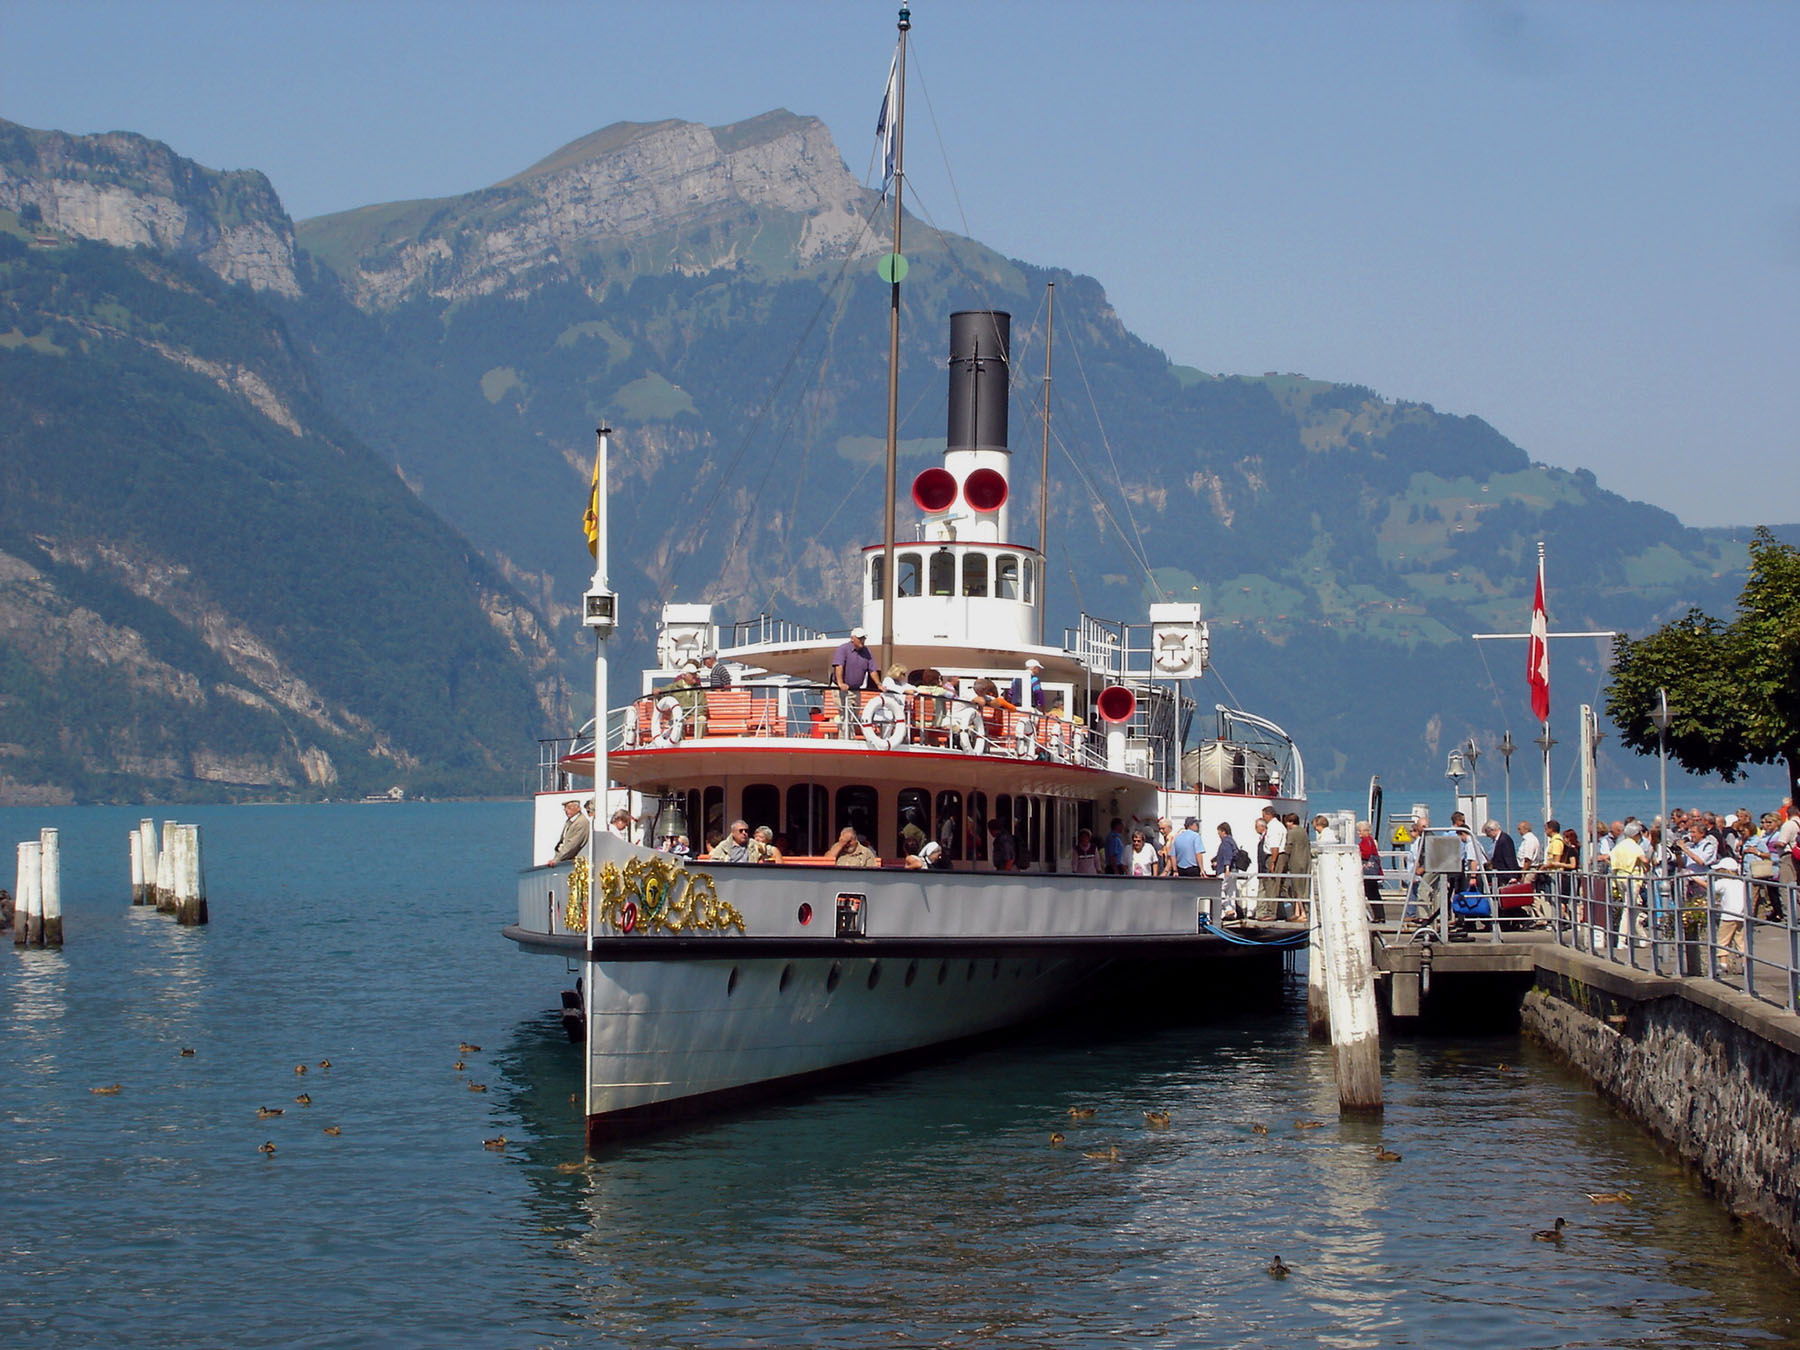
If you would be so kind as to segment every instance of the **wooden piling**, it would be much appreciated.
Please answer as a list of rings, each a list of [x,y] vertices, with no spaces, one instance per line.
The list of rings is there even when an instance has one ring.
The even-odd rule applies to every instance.
[[[40,907],[42,918],[42,940],[44,945],[59,947],[63,944],[63,920],[60,885],[60,853],[59,830],[53,827],[43,827],[40,832]]]
[[[131,902],[134,906],[143,904],[144,874],[141,832],[135,828],[128,832],[128,850]]]
[[[18,871],[16,929],[15,942],[28,947],[43,947],[43,921],[41,875],[41,842],[20,842],[18,846]]]
[[[1360,856],[1354,843],[1315,844],[1314,867],[1316,930],[1320,935],[1331,1036],[1341,1112],[1379,1113],[1383,1108],[1378,1021],[1368,920],[1362,885]]]
[[[1309,1037],[1314,1040],[1327,1040],[1330,1035],[1329,1003],[1325,985],[1325,961],[1321,930],[1320,906],[1315,903],[1311,909],[1311,925],[1308,936],[1307,1007],[1307,1027]]]
[[[198,926],[209,922],[200,839],[200,827],[196,825],[183,825],[176,828],[179,840],[176,906],[177,920],[181,925]]]
[[[28,864],[27,851],[29,845],[23,841],[17,844],[17,864],[13,892],[15,904],[13,941],[17,947],[27,945],[29,924],[30,887],[27,877],[36,873],[35,863]]]
[[[155,905],[155,890],[159,849],[154,819],[145,818],[140,821],[138,829],[140,854],[143,872],[141,894],[134,896],[134,904]]]
[[[175,909],[175,846],[173,837],[176,831],[175,822],[164,822],[161,832],[160,844],[157,855],[157,860],[154,903],[159,912],[173,913]]]

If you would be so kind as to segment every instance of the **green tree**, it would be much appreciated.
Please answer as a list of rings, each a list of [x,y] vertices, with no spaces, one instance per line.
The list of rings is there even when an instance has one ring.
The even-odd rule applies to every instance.
[[[1791,794],[1800,795],[1800,549],[1780,543],[1767,528],[1758,528],[1751,543],[1748,576],[1738,600],[1736,619],[1726,624],[1694,608],[1685,617],[1635,641],[1622,635],[1615,639],[1613,679],[1607,691],[1607,711],[1627,747],[1653,754],[1659,745],[1655,721],[1659,689],[1667,689],[1671,719],[1666,742],[1669,753],[1690,772],[1716,774],[1730,782],[1743,775],[1746,764],[1785,764]]]

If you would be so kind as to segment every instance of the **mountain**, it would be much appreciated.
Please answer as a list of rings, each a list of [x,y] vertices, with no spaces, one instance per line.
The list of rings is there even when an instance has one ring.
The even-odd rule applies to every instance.
[[[430,794],[517,791],[520,730],[559,712],[563,691],[539,617],[485,559],[425,505],[325,407],[314,372],[268,301],[300,296],[292,227],[260,174],[215,174],[129,134],[81,138],[0,124],[0,674],[0,800],[78,800],[354,794],[395,785]]]
[[[857,607],[849,550],[879,536],[888,289],[876,276],[880,211],[817,120],[779,111],[724,128],[673,121],[607,127],[480,191],[289,222],[260,174],[215,174],[135,136],[70,137],[0,124],[0,205],[8,311],[0,316],[0,434],[9,448],[0,525],[0,659],[9,665],[0,717],[0,792],[316,791],[401,778],[442,791],[511,779],[533,734],[566,729],[565,689],[586,687],[592,650],[575,617],[591,566],[578,534],[596,424],[614,427],[612,579],[622,596],[614,671],[648,664],[656,614],[665,600],[712,600],[723,622],[771,614],[842,630]],[[1198,702],[1242,703],[1285,724],[1304,745],[1314,785],[1434,781],[1452,744],[1527,733],[1521,648],[1470,643],[1468,633],[1524,629],[1538,539],[1548,541],[1555,626],[1640,629],[1696,605],[1727,611],[1741,579],[1748,530],[1702,530],[1531,458],[1485,422],[1298,375],[1205,373],[1178,364],[1126,331],[1097,280],[1033,266],[909,221],[901,389],[903,475],[929,463],[943,445],[945,315],[960,307],[1013,311],[1017,525],[1035,540],[1037,374],[1042,364],[1044,283],[1056,281],[1057,449],[1049,490],[1051,631],[1085,612],[1131,620],[1154,598],[1199,599],[1212,623],[1215,673]],[[1557,707],[1599,700],[1603,645],[1555,651]]]

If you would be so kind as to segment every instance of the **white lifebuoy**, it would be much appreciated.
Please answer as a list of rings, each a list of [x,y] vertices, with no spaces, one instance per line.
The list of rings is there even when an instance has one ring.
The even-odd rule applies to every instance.
[[[1023,759],[1033,759],[1037,757],[1036,735],[1038,726],[1038,718],[1036,714],[1024,711],[1015,714],[1014,751],[1016,757]]]
[[[1154,657],[1155,663],[1162,669],[1172,672],[1187,671],[1194,663],[1194,643],[1192,633],[1165,633],[1160,636],[1158,647]]]
[[[870,703],[863,711],[861,730],[865,740],[873,749],[890,750],[905,742],[907,735],[904,705],[893,693],[884,692]]]
[[[677,699],[672,696],[665,696],[656,701],[652,722],[652,746],[672,746],[681,742],[684,726],[685,710]]]
[[[629,749],[636,747],[639,741],[639,720],[638,707],[634,704],[629,708],[628,713],[623,722],[621,738],[621,748]]]
[[[961,746],[966,752],[974,754],[985,754],[987,746],[985,724],[979,709],[973,706],[964,706],[954,716],[953,721]]]

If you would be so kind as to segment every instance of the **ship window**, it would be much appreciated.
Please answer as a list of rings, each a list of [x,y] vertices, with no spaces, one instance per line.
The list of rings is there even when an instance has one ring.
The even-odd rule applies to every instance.
[[[708,850],[719,840],[724,838],[725,826],[724,790],[722,786],[708,786],[702,792],[704,829],[700,837],[706,841],[705,846]],[[695,818],[690,816],[690,844],[699,842],[691,834],[696,825]],[[696,847],[692,850],[697,856],[702,850]]]
[[[897,593],[899,597],[913,597],[921,594],[921,556],[917,553],[903,553],[898,556],[897,573]]]
[[[869,841],[872,847],[876,846],[879,836],[877,829],[878,819],[878,794],[874,788],[866,785],[848,785],[838,789],[836,794],[835,831],[848,827],[854,829],[859,836]]]
[[[786,832],[793,848],[799,855],[814,856],[823,853],[831,841],[826,837],[828,828],[826,790],[822,785],[809,783],[792,784],[787,790]]]
[[[767,825],[778,834],[782,828],[780,817],[781,793],[779,788],[771,784],[749,784],[743,790],[740,815],[753,829]]]
[[[987,857],[987,798],[985,793],[977,791],[969,793],[968,802],[967,837],[968,853],[972,861],[985,861]]]
[[[1022,560],[1023,592],[1023,600],[1029,604],[1033,598],[1033,587],[1035,567],[1032,559],[1028,557]]]
[[[931,795],[928,790],[913,788],[900,789],[897,797],[898,819],[894,854],[898,857],[904,857],[919,850],[929,838]]]
[[[1015,800],[1015,820],[1014,833],[1018,854],[1021,861],[1036,864],[1042,855],[1042,803],[1038,798],[1022,796]]]
[[[932,596],[950,596],[955,594],[955,583],[956,561],[954,554],[948,548],[942,548],[932,554],[930,564],[930,587]]]
[[[985,597],[988,593],[988,558],[983,554],[972,553],[964,557],[963,576],[963,592],[964,596]]]
[[[1002,555],[997,559],[996,572],[996,593],[1000,598],[1015,600],[1019,598],[1019,558],[1015,555]]]
[[[936,797],[936,828],[935,837],[943,851],[947,861],[960,861],[964,856],[962,820],[962,799],[960,793],[953,791],[942,791]]]
[[[878,553],[871,555],[868,570],[869,583],[868,592],[868,599],[872,601],[885,599],[883,586],[885,571],[885,555]]]

